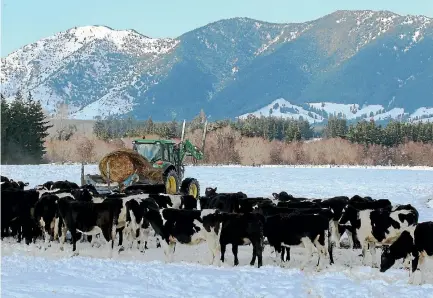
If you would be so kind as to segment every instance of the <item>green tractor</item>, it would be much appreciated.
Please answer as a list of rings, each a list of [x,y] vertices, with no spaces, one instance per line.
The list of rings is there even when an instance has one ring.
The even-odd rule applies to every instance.
[[[132,141],[133,149],[145,159],[152,164],[153,168],[161,169],[163,173],[163,177],[165,188],[167,194],[189,194],[198,199],[200,192],[200,186],[198,180],[190,177],[184,178],[185,169],[184,162],[185,157],[190,156],[197,160],[203,160],[203,155],[206,133],[207,121],[204,126],[202,142],[202,149],[200,149],[189,141],[184,139],[185,127],[185,121],[183,122],[182,134],[180,142],[167,139],[136,139]],[[99,191],[105,192],[107,188],[101,189],[101,184],[106,185],[100,175],[87,175],[83,178],[84,172],[82,167],[82,184],[91,184],[97,188],[99,183]],[[146,177],[142,177],[134,173],[124,181],[122,183],[123,187],[135,184],[156,184]],[[108,189],[110,189],[110,184],[108,181]]]

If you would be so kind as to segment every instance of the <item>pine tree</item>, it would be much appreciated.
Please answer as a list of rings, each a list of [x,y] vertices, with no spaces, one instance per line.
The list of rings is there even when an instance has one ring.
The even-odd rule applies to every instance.
[[[7,163],[7,157],[9,156],[8,145],[8,144],[10,140],[9,126],[10,120],[10,108],[5,99],[2,93],[1,95],[1,102],[0,106],[1,112],[1,159],[2,163]]]
[[[49,121],[45,121],[46,118],[43,112],[43,109],[40,101],[34,101],[30,93],[28,99],[27,97],[26,105],[28,109],[27,113],[28,117],[27,123],[30,127],[28,129],[29,134],[25,142],[30,163],[38,163],[42,162],[44,154],[46,153],[44,143],[45,138],[50,134],[46,131],[54,125],[48,125]]]

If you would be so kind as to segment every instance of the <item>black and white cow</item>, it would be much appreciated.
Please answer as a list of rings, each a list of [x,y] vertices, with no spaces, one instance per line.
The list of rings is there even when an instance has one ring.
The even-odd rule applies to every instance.
[[[111,249],[109,249],[109,257],[112,257],[112,254],[114,246],[114,240],[116,236],[117,221],[124,202],[120,199],[110,199],[99,203],[75,201],[68,198],[60,198],[57,202],[60,215],[65,223],[66,227],[71,233],[72,238],[73,252],[76,252],[77,231],[83,234],[92,235],[102,234],[109,246],[111,243]],[[60,245],[63,245],[62,240]]]
[[[339,231],[339,222],[342,216],[344,208],[347,206],[349,199],[347,196],[338,196],[331,198],[322,200],[321,202],[317,202],[321,208],[329,208],[333,213],[331,231],[332,242],[335,244],[336,248],[340,248],[340,240],[342,235]]]
[[[281,251],[282,246],[290,247],[293,246],[303,246],[306,250],[305,259],[300,268],[303,270],[311,258],[314,247],[318,252],[318,261],[316,270],[322,270],[322,261],[329,253],[330,264],[333,264],[332,245],[329,239],[330,217],[318,214],[307,214],[293,213],[291,214],[281,214],[265,217],[266,219],[264,233],[267,238],[270,245],[274,247],[277,251]]]
[[[347,206],[343,209],[343,214],[340,219],[339,224],[346,226],[349,218],[349,213],[353,218],[355,210],[363,210],[372,209],[372,210],[385,208],[391,210],[392,206],[391,202],[387,199],[374,200],[369,197],[361,197],[356,195],[349,199]],[[361,245],[356,235],[356,228],[347,228],[343,230],[345,230],[347,235],[348,235],[349,245],[350,248],[361,248]]]
[[[310,214],[321,215],[327,218],[329,222],[329,230],[332,236],[334,213],[330,208],[290,208],[280,207],[269,205],[263,205],[253,212],[257,212],[267,217],[276,215],[280,215],[287,216],[293,214]],[[281,261],[290,261],[290,247],[281,246],[281,249],[277,247],[275,251],[276,253],[279,252],[281,253]],[[330,239],[332,244],[333,242],[332,237]],[[286,251],[286,259],[284,257]]]
[[[50,246],[50,242],[53,240],[58,240],[63,223],[64,224],[60,217],[58,210],[58,206],[57,202],[59,197],[53,194],[44,194],[36,203],[34,209],[34,217],[36,221],[39,225],[44,235],[45,245],[45,249]]]
[[[401,232],[408,227],[415,226],[418,222],[419,213],[412,205],[408,204],[406,205],[397,205],[391,209],[389,208],[371,209],[359,210],[350,205],[346,207],[341,221],[344,225],[348,220],[356,233],[356,238],[360,242],[362,250],[362,264],[366,266],[366,253],[368,248],[372,257],[372,267],[378,267],[377,263],[375,250],[376,246],[390,245],[400,236]]]
[[[221,229],[219,225],[208,230],[204,228],[203,223],[204,219],[207,215],[215,213],[217,209],[193,210],[189,210],[168,208],[158,211],[153,208],[149,208],[145,207],[145,216],[155,231],[162,241],[160,242],[163,247],[166,257],[166,261],[171,262],[173,258],[175,247],[177,243],[189,245],[195,245],[203,242],[207,243],[212,256],[210,264],[213,264],[217,260],[219,264],[219,259],[217,256],[220,251],[220,247],[219,238]]]
[[[412,264],[411,273],[409,283],[413,284],[416,270],[421,272],[420,284],[424,283],[425,259],[427,257],[433,258],[433,222],[430,221],[418,223],[416,226],[412,226],[404,230],[395,242],[389,246],[385,246],[382,253],[381,258],[380,272],[384,272],[393,266],[396,260],[400,259],[409,258]]]
[[[255,263],[257,257],[258,259],[258,267],[262,267],[262,259],[264,236],[264,223],[265,219],[262,215],[255,213],[236,214],[236,213],[216,212],[203,217],[203,225],[206,231],[210,233],[212,228],[216,231],[221,228],[219,240],[221,251],[221,261],[224,262],[224,256],[227,244],[231,244],[234,257],[234,264],[236,267],[239,263],[238,256],[238,246],[241,245],[252,244],[253,248],[253,254],[250,264],[252,267]]]

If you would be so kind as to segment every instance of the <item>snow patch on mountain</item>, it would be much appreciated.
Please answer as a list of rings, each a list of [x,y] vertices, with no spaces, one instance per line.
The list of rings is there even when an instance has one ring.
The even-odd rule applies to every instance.
[[[270,116],[299,119],[301,117],[311,123],[319,123],[326,119],[328,119],[332,116],[349,120],[357,120],[364,119],[368,120],[372,119],[375,121],[395,119],[401,119],[409,114],[402,108],[396,107],[388,111],[381,105],[367,105],[361,106],[357,104],[344,104],[328,102],[310,103],[306,104],[312,109],[305,108],[292,104],[284,99],[280,98],[254,112],[247,113],[240,116],[237,118],[244,119],[251,115],[258,117],[265,116],[263,117]],[[409,120],[412,121],[422,118],[422,121],[427,121],[431,118],[433,118],[433,108],[427,108],[423,107],[418,109],[410,115]]]
[[[429,108],[425,107],[420,107],[422,108],[418,108],[415,112],[410,115],[411,120],[412,119],[416,117],[422,117],[428,115],[432,115],[433,118],[433,107]]]
[[[70,119],[93,120],[100,116],[101,119],[105,119],[109,116],[122,115],[132,111],[135,104],[134,98],[125,92],[116,90],[102,97],[98,100],[86,106],[82,109],[70,115]]]
[[[376,121],[380,120],[395,119],[400,119],[406,114],[403,108],[394,108],[390,110],[383,113],[378,114],[373,117],[372,118]]]
[[[327,113],[329,118],[329,116],[344,117],[349,120],[360,118],[365,118],[376,115],[382,111],[384,111],[384,107],[381,105],[368,105],[360,107],[360,104],[344,104],[328,102],[321,102],[317,103],[308,103],[308,105],[315,109],[321,110]]]
[[[290,102],[282,98],[280,98],[275,100],[271,103],[260,109],[254,112],[244,114],[238,117],[240,119],[246,119],[250,115],[258,117],[264,116],[265,117],[271,116],[288,119],[290,118],[297,119],[302,119],[306,120],[311,123],[321,122],[323,121],[323,117],[313,112],[308,111],[301,107],[290,103]]]

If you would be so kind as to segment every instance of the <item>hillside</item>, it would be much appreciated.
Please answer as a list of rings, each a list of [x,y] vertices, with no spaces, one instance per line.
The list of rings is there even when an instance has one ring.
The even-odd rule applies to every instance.
[[[433,23],[431,18],[420,16],[402,16],[386,11],[337,11],[319,19],[300,24],[274,24],[246,18],[224,19],[186,33],[174,39],[156,39],[145,36],[133,30],[116,30],[102,26],[89,26],[72,28],[23,47],[1,60],[1,87],[3,95],[12,100],[15,93],[20,89],[24,94],[31,90],[33,97],[41,100],[48,113],[56,114],[60,103],[69,104],[69,117],[76,119],[93,119],[98,116],[104,118],[108,116],[133,116],[139,119],[147,119],[150,115],[154,120],[191,119],[203,109],[212,120],[225,118],[246,117],[249,113],[306,119],[312,123],[325,121],[330,115],[343,116],[351,120],[367,119],[384,120],[391,118],[417,121],[433,118]]]

